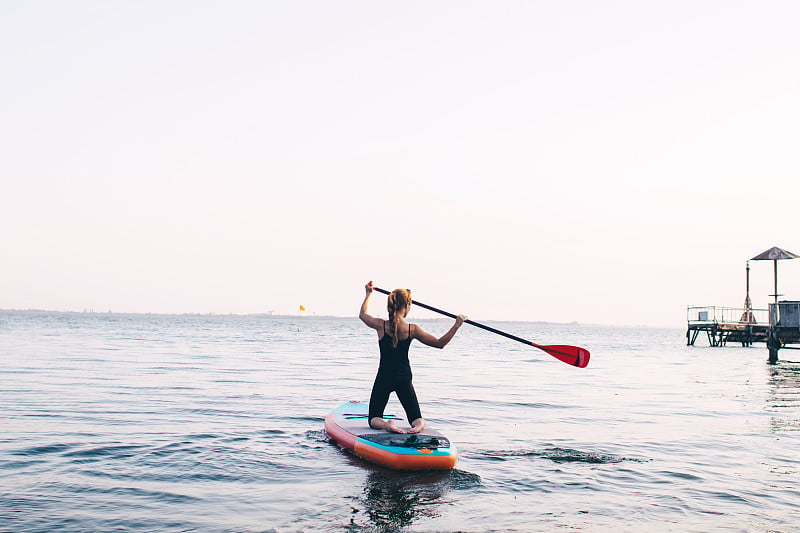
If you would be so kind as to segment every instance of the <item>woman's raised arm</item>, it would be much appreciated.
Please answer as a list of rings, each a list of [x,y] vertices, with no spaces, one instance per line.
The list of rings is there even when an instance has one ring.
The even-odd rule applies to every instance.
[[[447,332],[442,336],[438,338],[427,332],[417,325],[415,324],[412,329],[412,337],[429,346],[441,349],[443,348],[451,341],[455,334],[467,318],[465,315],[458,315],[455,322]]]
[[[368,309],[370,297],[373,291],[372,285],[368,284],[365,287],[366,294],[361,306],[359,314],[359,318],[368,326],[379,331],[383,328],[383,320],[372,316],[368,313]]]

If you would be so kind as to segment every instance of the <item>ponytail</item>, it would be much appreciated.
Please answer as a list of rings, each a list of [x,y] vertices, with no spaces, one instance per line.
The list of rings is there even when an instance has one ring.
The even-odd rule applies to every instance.
[[[389,294],[387,302],[387,308],[389,316],[389,322],[391,325],[391,334],[393,347],[397,347],[399,341],[398,338],[399,323],[401,318],[405,316],[411,304],[411,297],[409,289],[396,289]]]

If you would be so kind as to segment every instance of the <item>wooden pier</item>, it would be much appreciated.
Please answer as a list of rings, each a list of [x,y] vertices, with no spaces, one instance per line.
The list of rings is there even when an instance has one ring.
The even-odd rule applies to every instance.
[[[751,346],[754,342],[767,342],[769,329],[768,310],[710,306],[688,307],[687,312],[687,345],[694,345],[697,338],[702,331],[706,334],[710,346],[724,346],[729,342],[739,343],[743,346]]]
[[[779,350],[784,349],[800,349],[790,344],[800,344],[800,301],[780,301],[769,305],[769,310],[759,309],[721,307],[714,306],[692,307],[687,308],[687,345],[694,345],[697,338],[702,332],[706,333],[710,346],[724,346],[729,342],[741,343],[742,346],[749,346],[757,342],[767,343],[770,363],[777,363]]]
[[[787,345],[800,343],[800,301],[779,301],[778,284],[778,261],[799,258],[799,255],[777,247],[773,247],[750,259],[756,261],[773,260],[774,284],[774,303],[769,303],[769,309],[752,309],[750,294],[750,263],[746,261],[746,295],[744,308],[729,308],[712,306],[704,307],[688,307],[687,312],[687,344],[693,346],[700,332],[706,332],[710,346],[724,346],[729,342],[739,342],[744,346],[750,346],[755,342],[765,342],[769,352],[769,363],[774,364],[778,362],[778,353],[780,349],[800,349]]]

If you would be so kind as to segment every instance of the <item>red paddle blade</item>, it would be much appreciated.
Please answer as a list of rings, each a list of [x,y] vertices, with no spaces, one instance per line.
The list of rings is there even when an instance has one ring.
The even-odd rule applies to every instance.
[[[582,369],[588,365],[590,358],[590,352],[583,348],[567,345],[542,345],[531,343],[534,346],[546,352],[565,363]]]

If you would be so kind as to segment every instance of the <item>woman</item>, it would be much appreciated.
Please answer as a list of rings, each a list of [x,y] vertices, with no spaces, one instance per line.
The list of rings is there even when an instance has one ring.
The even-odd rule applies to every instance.
[[[425,428],[425,422],[421,415],[419,405],[412,382],[412,374],[408,357],[408,352],[411,341],[415,338],[424,344],[441,349],[448,344],[467,317],[459,315],[454,324],[444,335],[438,338],[426,332],[419,325],[407,323],[405,319],[410,309],[412,300],[409,289],[396,289],[389,294],[387,302],[389,317],[388,321],[368,315],[369,300],[373,290],[371,283],[365,286],[366,294],[360,310],[359,317],[365,324],[377,331],[381,358],[379,367],[370,398],[368,419],[370,427],[398,433],[419,433]],[[396,426],[392,420],[385,420],[382,415],[392,391],[397,394],[412,427],[406,431]]]

